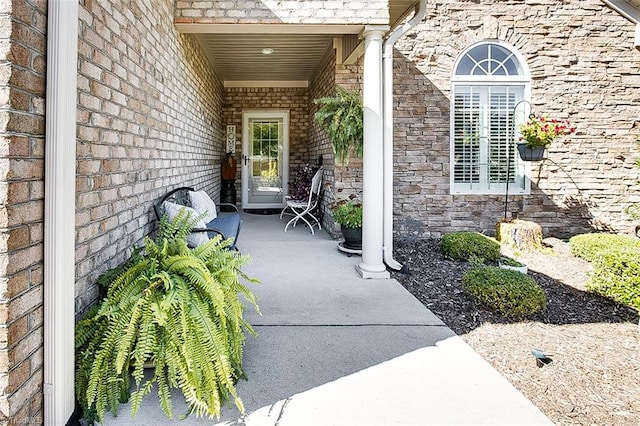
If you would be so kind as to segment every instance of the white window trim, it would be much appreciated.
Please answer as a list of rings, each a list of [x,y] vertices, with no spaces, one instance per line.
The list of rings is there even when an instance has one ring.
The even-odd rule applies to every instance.
[[[467,195],[471,194],[484,195],[504,195],[506,190],[506,184],[494,184],[491,189],[484,188],[474,189],[463,189],[455,183],[455,167],[453,154],[455,147],[455,121],[454,117],[455,111],[455,90],[457,86],[468,86],[523,85],[523,97],[524,101],[531,101],[531,84],[530,71],[526,60],[514,46],[499,40],[484,40],[469,46],[460,53],[452,68],[451,75],[450,108],[450,142],[449,153],[450,161],[449,168],[450,180],[449,191],[450,195]],[[522,68],[522,75],[514,76],[456,76],[455,72],[460,62],[464,58],[465,54],[477,46],[483,44],[494,44],[499,45],[511,51],[519,62]],[[524,189],[509,185],[509,194],[526,195],[531,194],[531,167],[529,162],[524,162]],[[526,106],[526,102],[520,105]],[[518,155],[516,149],[514,155]],[[526,114],[522,119],[526,119]]]

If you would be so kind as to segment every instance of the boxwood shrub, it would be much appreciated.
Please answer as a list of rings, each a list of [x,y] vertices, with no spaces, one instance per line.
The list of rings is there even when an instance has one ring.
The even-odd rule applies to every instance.
[[[618,302],[632,307],[640,311],[640,249],[633,248],[622,248],[612,249],[602,252],[599,258],[593,262],[594,270],[591,275],[591,279],[587,286],[590,291],[609,298]]]
[[[546,308],[546,297],[543,290],[532,277],[516,271],[488,266],[469,269],[463,276],[463,286],[464,292],[477,302],[484,305],[492,311],[503,316],[511,318],[522,318],[530,316]]]
[[[572,253],[576,256],[591,262],[597,261],[601,258],[603,253],[611,250],[624,249],[637,249],[640,253],[640,240],[631,236],[623,235],[600,233],[590,233],[573,236],[570,240],[570,245]]]
[[[500,245],[497,241],[478,232],[454,232],[443,235],[440,244],[440,249],[441,253],[450,258],[459,260],[482,259],[497,261],[500,256]]]
[[[640,240],[631,236],[599,233],[575,235],[570,240],[571,249],[573,254],[590,262],[594,267],[590,281],[587,285],[588,290],[634,308],[640,311]]]

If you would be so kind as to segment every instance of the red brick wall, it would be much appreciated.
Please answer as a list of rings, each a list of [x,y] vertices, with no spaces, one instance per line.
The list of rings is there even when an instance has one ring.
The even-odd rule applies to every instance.
[[[80,6],[78,100],[76,280],[76,311],[79,315],[97,298],[96,277],[106,269],[123,262],[133,244],[137,244],[156,227],[152,205],[171,188],[186,185],[205,190],[214,198],[219,194],[220,161],[224,151],[223,130],[221,126],[222,87],[193,36],[179,34],[173,25],[173,0],[127,2],[103,0],[84,0]]]
[[[38,423],[42,421],[42,402],[41,385],[43,378],[43,200],[45,80],[46,20],[46,1],[13,0],[0,3],[0,138],[0,424],[6,424],[10,418],[13,422]]]
[[[242,113],[244,109],[277,109],[289,111],[289,137],[290,149],[289,168],[293,171],[297,165],[309,161],[309,124],[307,88],[226,88],[223,107],[224,125],[236,125],[236,159],[240,165],[242,146]],[[240,180],[241,167],[238,167],[237,191],[238,205],[241,201]]]
[[[311,120],[310,127],[310,151],[312,159],[322,155],[325,170],[323,183],[324,193],[322,201],[322,208],[325,213],[323,217],[323,227],[333,236],[337,238],[340,234],[339,227],[333,222],[331,214],[331,204],[338,198],[346,198],[353,194],[360,195],[362,191],[362,158],[352,156],[346,164],[336,164],[334,158],[331,144],[326,134],[312,117],[319,108],[313,101],[319,98],[335,94],[336,84],[348,90],[362,90],[362,66],[361,61],[355,65],[349,65],[337,64],[335,53],[330,54],[320,66],[309,86],[309,108]]]

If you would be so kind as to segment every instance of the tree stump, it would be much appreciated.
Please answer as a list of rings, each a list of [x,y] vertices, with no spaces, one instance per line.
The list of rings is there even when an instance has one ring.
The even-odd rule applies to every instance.
[[[498,222],[496,226],[496,239],[501,243],[518,249],[524,251],[536,250],[542,248],[542,230],[541,226],[534,222],[516,219],[514,220]]]

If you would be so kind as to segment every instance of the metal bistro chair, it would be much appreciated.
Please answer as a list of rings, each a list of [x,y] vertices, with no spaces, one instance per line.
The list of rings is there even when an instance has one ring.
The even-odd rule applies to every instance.
[[[286,232],[290,225],[296,226],[297,222],[300,220],[304,221],[310,228],[312,235],[314,235],[314,231],[313,227],[317,225],[320,230],[321,226],[320,222],[313,212],[318,207],[319,196],[323,174],[322,175],[323,169],[321,166],[313,176],[308,197],[304,200],[296,200],[288,199],[286,202],[286,207],[281,211],[280,218],[282,218],[286,210],[291,210],[294,216],[294,217],[287,222],[284,231]]]

